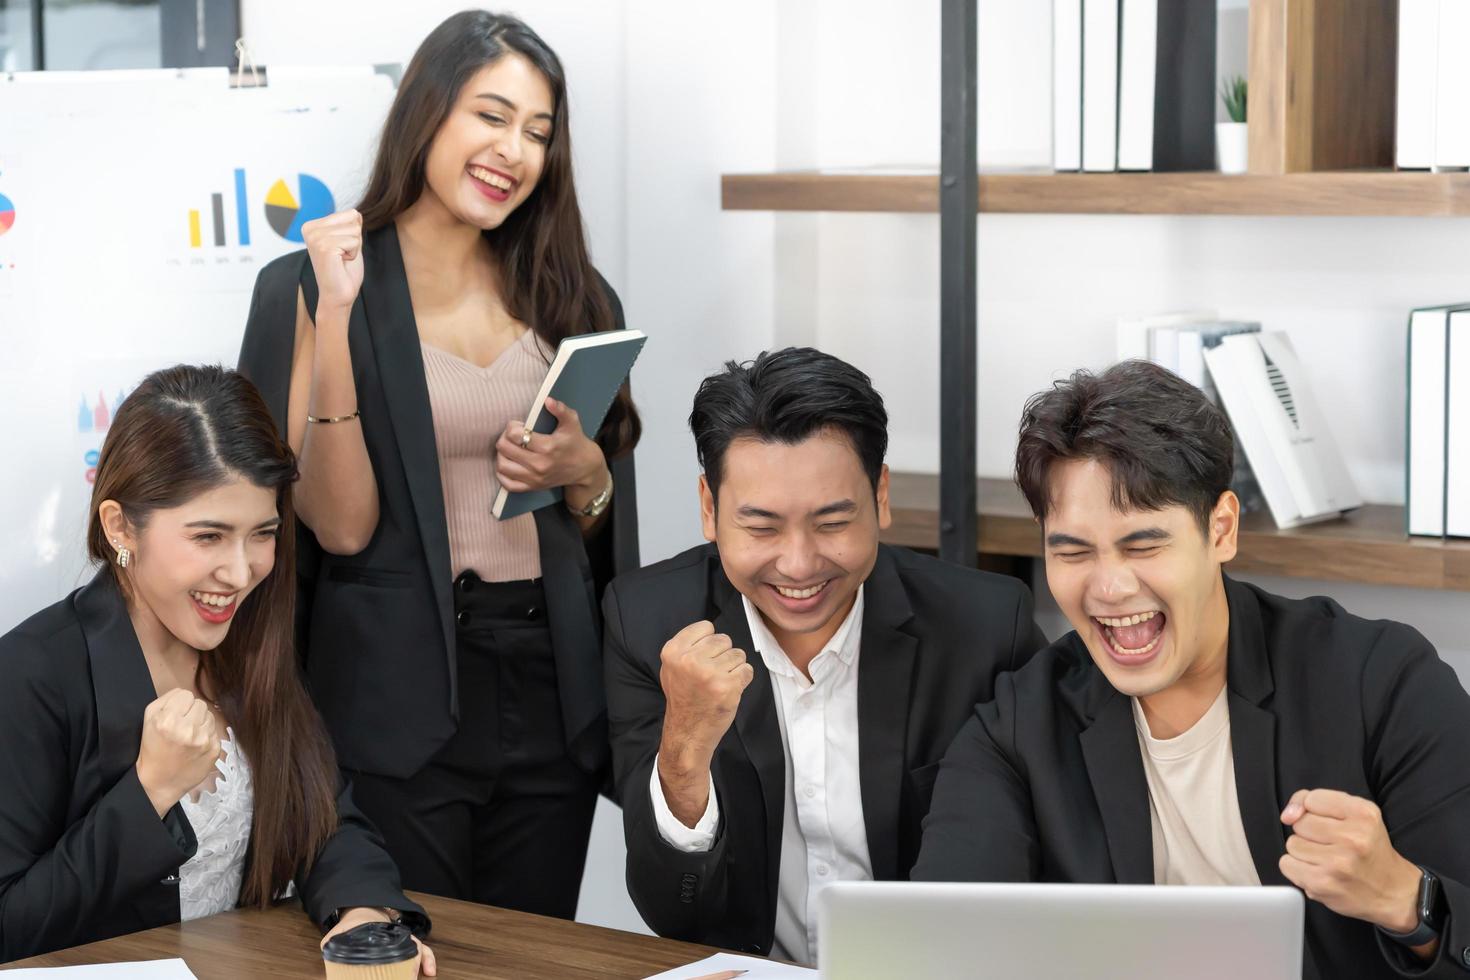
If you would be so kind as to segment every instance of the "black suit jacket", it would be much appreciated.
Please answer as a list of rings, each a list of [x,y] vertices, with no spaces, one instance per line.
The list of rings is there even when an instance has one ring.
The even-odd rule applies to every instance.
[[[377,529],[362,552],[347,557],[326,553],[303,525],[298,541],[299,630],[312,695],[331,732],[342,764],[349,769],[402,778],[416,773],[455,732],[459,713],[450,549],[432,416],[420,344],[396,231],[391,224],[364,237],[364,284],[350,315],[349,343],[364,439],[377,481],[380,513]],[[607,762],[606,706],[601,677],[597,592],[616,570],[638,567],[635,492],[632,454],[610,462],[616,485],[611,515],[596,539],[585,543],[579,526],[566,507],[548,507],[534,512],[568,754],[589,772],[601,769]],[[301,250],[271,262],[258,276],[238,366],[260,389],[282,433],[285,428],[299,286],[313,315],[318,293],[307,253]],[[624,325],[620,304],[608,286],[619,329]],[[394,737],[383,738],[383,719],[395,718]],[[486,433],[487,452],[499,433]]]
[[[160,820],[135,771],[145,709],[157,696],[124,602],[106,569],[89,584],[0,637],[0,962],[180,921],[178,870],[197,850],[195,834],[179,805]],[[344,784],[337,801],[340,824],[307,874],[297,875],[296,886],[309,915],[323,925],[343,906],[381,906],[404,910],[421,933],[428,927],[421,908],[402,895],[397,871],[373,828],[354,806]]]
[[[1330,788],[1376,801],[1398,852],[1440,875],[1453,912],[1432,974],[1462,976],[1470,951],[1470,821],[1470,697],[1425,639],[1408,626],[1353,617],[1330,599],[1288,600],[1226,578],[1229,615],[1227,686],[1236,787],[1247,842],[1262,884],[1288,885],[1278,866],[1288,832],[1278,815],[1297,789]],[[913,878],[927,880],[1153,883],[1153,864],[1148,791],[1129,697],[1118,693],[1095,666],[1076,632],[1039,653],[1024,670],[997,679],[995,700],[978,706],[943,761]],[[1413,960],[1364,922],[1343,917],[1312,901],[1307,902],[1304,975],[1323,978],[1389,976]]]
[[[604,597],[606,664],[615,774],[624,812],[629,893],[646,922],[660,935],[765,954],[773,945],[783,821],[785,758],[769,675],[753,645],[741,597],[724,574],[715,546],[708,544],[614,581]],[[942,753],[973,708],[973,700],[989,698],[995,674],[1020,665],[1046,641],[1034,625],[1030,592],[1019,580],[963,568],[883,545],[865,588],[858,681],[860,792],[874,878],[905,879],[917,853],[920,830]],[[686,854],[668,845],[658,832],[648,788],[661,734],[664,700],[659,680],[661,647],[681,628],[705,618],[747,653],[756,675],[743,695],[734,723],[718,746],[711,766],[722,822],[711,851]]]

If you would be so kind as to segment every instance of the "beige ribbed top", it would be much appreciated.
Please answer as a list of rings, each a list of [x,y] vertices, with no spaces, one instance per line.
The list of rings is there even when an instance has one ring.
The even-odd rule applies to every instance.
[[[496,582],[538,578],[541,573],[538,538],[533,514],[526,514],[499,522],[490,510],[500,487],[495,473],[495,443],[511,419],[523,419],[546,376],[550,362],[542,356],[534,331],[529,330],[489,365],[483,368],[440,349],[421,343],[443,490],[453,575],[472,570],[485,581]]]

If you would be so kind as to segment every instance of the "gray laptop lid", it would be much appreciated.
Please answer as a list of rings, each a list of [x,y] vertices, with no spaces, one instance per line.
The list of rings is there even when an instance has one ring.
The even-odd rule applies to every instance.
[[[1130,885],[987,884],[881,882],[838,882],[822,890],[819,897],[819,962],[824,980],[874,980],[878,978],[1059,978],[1097,980],[1186,977],[1195,980],[1297,980],[1302,974],[1303,898],[1297,890],[1284,887],[1198,887]]]

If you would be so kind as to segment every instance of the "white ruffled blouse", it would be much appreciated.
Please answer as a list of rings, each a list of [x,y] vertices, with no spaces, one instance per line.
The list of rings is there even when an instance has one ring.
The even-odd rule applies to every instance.
[[[198,841],[198,850],[180,869],[180,904],[181,922],[206,917],[234,908],[238,903],[253,817],[253,791],[250,767],[243,751],[236,742],[232,728],[226,728],[227,737],[220,742],[225,757],[215,762],[219,773],[214,789],[201,791],[197,801],[186,795],[180,803]]]

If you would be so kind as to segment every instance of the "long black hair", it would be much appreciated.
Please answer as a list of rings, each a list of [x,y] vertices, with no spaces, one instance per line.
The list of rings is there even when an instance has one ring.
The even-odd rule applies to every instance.
[[[365,194],[358,208],[368,231],[386,226],[418,200],[426,188],[426,161],[431,143],[468,82],[479,70],[509,54],[520,54],[543,75],[553,94],[553,122],[543,173],[528,199],[486,236],[498,263],[506,309],[553,349],[568,336],[615,328],[610,291],[590,262],[574,184],[566,78],[560,59],[528,25],[511,15],[469,9],[448,18],[426,37],[412,58],[389,111]],[[609,457],[631,450],[641,434],[641,423],[625,384],[610,408],[598,440]]]

